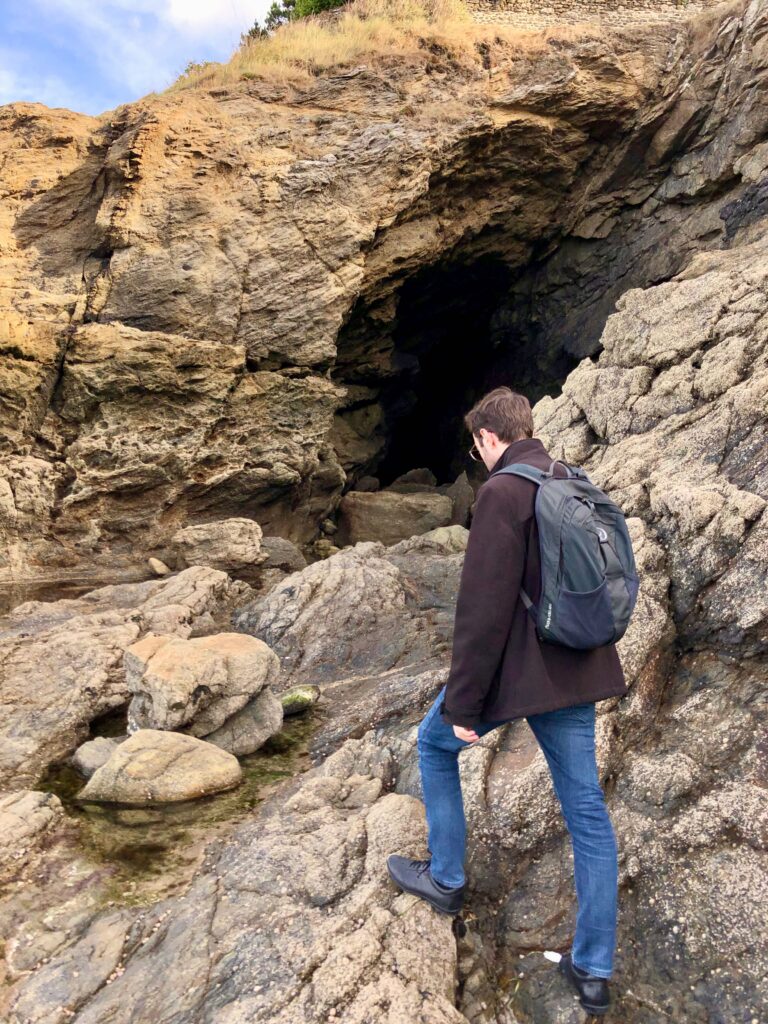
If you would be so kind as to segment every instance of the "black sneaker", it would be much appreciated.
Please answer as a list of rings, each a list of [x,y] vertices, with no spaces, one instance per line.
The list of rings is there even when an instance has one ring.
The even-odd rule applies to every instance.
[[[465,886],[450,888],[443,887],[432,878],[430,870],[431,860],[419,860],[397,855],[390,855],[387,859],[387,866],[390,877],[403,890],[423,898],[440,912],[455,916],[462,910]]]
[[[570,952],[563,954],[559,964],[559,969],[577,991],[581,1005],[588,1013],[596,1016],[605,1014],[609,1009],[610,997],[607,979],[590,974],[573,965]]]

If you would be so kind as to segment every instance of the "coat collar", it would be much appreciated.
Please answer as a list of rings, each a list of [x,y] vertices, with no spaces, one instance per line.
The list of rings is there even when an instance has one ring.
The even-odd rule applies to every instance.
[[[523,460],[531,454],[545,451],[543,443],[539,438],[535,437],[523,438],[510,443],[500,456],[489,472],[489,476],[492,475],[502,468],[510,464]]]

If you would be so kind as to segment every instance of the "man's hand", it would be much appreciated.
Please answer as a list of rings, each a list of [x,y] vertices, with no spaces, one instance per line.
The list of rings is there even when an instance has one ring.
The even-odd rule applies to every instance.
[[[461,740],[467,742],[475,742],[480,738],[474,730],[470,728],[465,728],[460,726],[454,725],[453,730],[456,737]]]

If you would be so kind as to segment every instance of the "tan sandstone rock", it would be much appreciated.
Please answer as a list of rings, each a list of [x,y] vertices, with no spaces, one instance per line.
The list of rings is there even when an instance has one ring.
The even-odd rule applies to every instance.
[[[263,641],[240,633],[221,633],[190,639],[150,633],[125,650],[124,659],[127,686],[134,695],[129,710],[129,729],[177,729],[185,726],[191,735],[204,736],[217,730],[232,715],[242,710],[248,701],[277,679],[280,668],[279,659]]]
[[[261,551],[262,529],[256,521],[243,518],[234,518],[218,522],[193,525],[178,531],[172,538],[172,544],[186,565],[203,565],[225,571],[237,570],[265,561],[269,556]]]
[[[412,493],[399,493],[394,491],[362,492],[351,491],[342,498],[340,505],[340,532],[342,543],[354,544],[360,541],[375,541],[388,545],[417,534],[422,534],[450,523],[453,515],[453,502],[449,496],[422,492]]]
[[[77,796],[84,801],[105,801],[136,805],[170,802],[191,799],[228,789],[239,784],[242,774],[237,758],[216,746],[194,737],[175,732],[151,729],[140,729],[117,747],[107,762],[98,769]]]
[[[31,601],[21,605],[0,620],[0,708],[0,783],[13,789],[36,784],[48,766],[68,758],[87,737],[90,723],[101,715],[126,705],[131,696],[122,665],[125,650],[150,631],[184,638],[211,623],[245,585],[233,582],[225,573],[196,566],[167,578],[101,587],[75,598],[53,602]]]

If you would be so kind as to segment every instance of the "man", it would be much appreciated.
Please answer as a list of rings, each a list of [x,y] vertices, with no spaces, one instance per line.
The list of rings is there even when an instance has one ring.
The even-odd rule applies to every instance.
[[[387,859],[390,875],[401,888],[422,897],[442,913],[457,914],[463,906],[466,827],[458,766],[459,752],[505,722],[525,716],[543,752],[572,842],[578,911],[572,949],[561,958],[560,968],[579,993],[582,1007],[596,1015],[607,1011],[616,932],[618,863],[616,840],[598,777],[595,755],[595,701],[626,693],[627,687],[615,643],[591,650],[578,650],[538,640],[535,623],[520,598],[521,586],[537,605],[541,589],[539,546],[534,507],[537,484],[512,474],[498,474],[500,468],[519,461],[549,471],[553,460],[541,441],[533,436],[533,420],[529,400],[504,386],[485,395],[464,418],[475,443],[469,454],[483,461],[490,474],[478,491],[457,598],[451,665],[446,683],[419,726],[417,743],[431,859],[421,861],[395,855]],[[555,464],[553,471],[565,476],[565,467]]]

